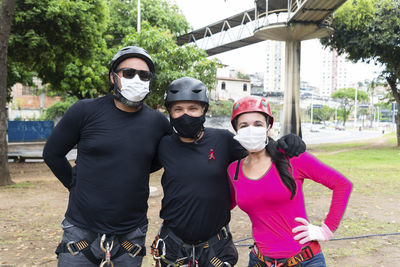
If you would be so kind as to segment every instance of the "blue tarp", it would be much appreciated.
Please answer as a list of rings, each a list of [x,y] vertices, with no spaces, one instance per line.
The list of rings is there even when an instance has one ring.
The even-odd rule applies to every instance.
[[[53,129],[54,125],[54,121],[8,121],[8,142],[25,142],[42,141],[47,139],[51,133]]]

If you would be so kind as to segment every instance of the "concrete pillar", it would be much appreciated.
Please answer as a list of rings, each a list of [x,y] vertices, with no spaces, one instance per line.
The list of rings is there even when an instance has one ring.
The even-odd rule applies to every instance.
[[[300,105],[299,101],[300,97],[300,62],[301,42],[297,40],[293,41],[286,41],[285,56],[285,84],[284,101],[283,124],[281,127],[281,135],[285,135],[289,133],[293,133],[302,136],[301,128],[300,111]]]

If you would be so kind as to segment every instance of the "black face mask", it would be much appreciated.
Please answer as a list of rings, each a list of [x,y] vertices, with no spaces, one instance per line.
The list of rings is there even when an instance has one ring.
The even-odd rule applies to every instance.
[[[171,125],[172,125],[180,137],[193,138],[195,139],[199,136],[197,136],[203,128],[203,125],[205,121],[205,114],[199,117],[193,117],[186,114],[183,115],[175,119],[174,120],[171,116],[170,119]]]

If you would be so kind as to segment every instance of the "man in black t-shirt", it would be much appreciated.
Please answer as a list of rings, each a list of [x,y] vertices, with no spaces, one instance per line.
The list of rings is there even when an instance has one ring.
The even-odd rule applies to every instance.
[[[152,253],[158,266],[180,266],[184,264],[191,266],[232,266],[237,263],[238,255],[230,234],[228,225],[230,220],[230,187],[227,175],[227,167],[233,161],[243,157],[247,154],[242,146],[233,139],[233,134],[227,130],[208,128],[204,128],[205,117],[208,107],[208,95],[206,86],[199,80],[188,77],[183,77],[172,82],[167,89],[165,104],[170,115],[170,123],[174,131],[172,135],[163,137],[159,146],[159,159],[164,168],[162,183],[164,194],[160,216],[164,221],[159,233],[152,245]],[[287,154],[296,154],[304,152],[305,145],[298,136],[290,135],[282,138],[281,143]],[[288,148],[284,140],[291,145]]]
[[[149,189],[149,173],[161,168],[156,159],[158,144],[164,135],[169,134],[170,128],[168,121],[163,114],[148,107],[143,102],[148,94],[151,80],[154,75],[154,64],[148,53],[143,48],[131,46],[121,49],[112,60],[109,73],[110,85],[114,93],[94,99],[80,100],[71,107],[54,129],[45,146],[43,153],[44,160],[56,176],[70,192],[68,206],[62,226],[64,230],[62,241],[57,249],[58,259],[58,266],[98,266],[103,261],[104,266],[110,266],[112,261],[116,266],[140,266],[145,252],[144,242],[148,223],[147,216]],[[65,156],[75,146],[77,146],[76,166],[72,168]]]

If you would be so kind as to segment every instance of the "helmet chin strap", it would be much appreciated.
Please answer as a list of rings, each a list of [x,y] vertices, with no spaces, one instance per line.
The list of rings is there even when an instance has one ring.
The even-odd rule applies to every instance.
[[[118,88],[118,83],[115,81],[118,81],[118,77],[115,72],[112,72],[114,83],[113,89],[114,93],[113,95],[115,99],[124,105],[128,107],[131,107],[136,109],[140,109],[143,105],[145,99],[147,98],[148,94],[146,96],[143,100],[137,102],[131,101],[125,98],[121,93],[121,91],[119,87]]]

